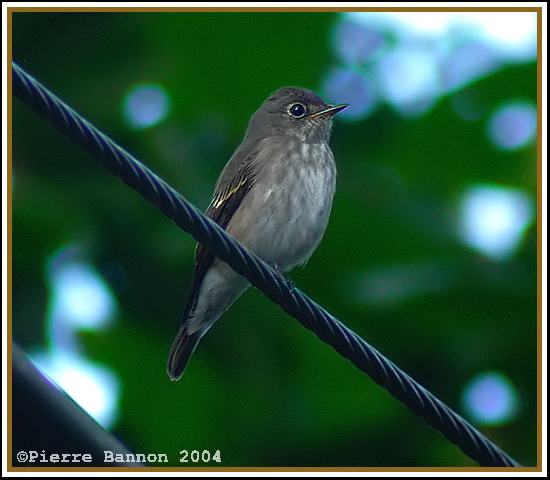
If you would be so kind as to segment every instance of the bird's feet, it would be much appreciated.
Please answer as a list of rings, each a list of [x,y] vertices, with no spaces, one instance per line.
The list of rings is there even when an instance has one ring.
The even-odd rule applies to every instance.
[[[285,283],[291,292],[295,289],[295,285],[293,281],[288,277],[282,271],[277,264],[273,264],[272,266],[279,278],[285,282]]]

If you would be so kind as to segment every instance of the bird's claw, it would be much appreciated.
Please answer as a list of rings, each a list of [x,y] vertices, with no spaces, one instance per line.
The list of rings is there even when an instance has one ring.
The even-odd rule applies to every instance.
[[[273,268],[279,278],[284,281],[287,286],[291,291],[295,289],[295,284],[290,278],[286,276],[277,264],[273,264]]]

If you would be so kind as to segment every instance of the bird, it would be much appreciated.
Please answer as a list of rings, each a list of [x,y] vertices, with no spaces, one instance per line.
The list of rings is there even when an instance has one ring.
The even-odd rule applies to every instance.
[[[205,214],[243,245],[273,267],[282,275],[297,266],[305,264],[319,245],[327,227],[335,190],[337,172],[333,153],[329,145],[334,115],[346,108],[348,104],[329,104],[311,90],[295,87],[283,87],[271,94],[251,117],[243,139],[223,169],[216,183],[214,194]],[[174,382],[181,378],[199,342],[212,326],[249,286],[249,282],[199,243],[195,251],[195,271],[181,326],[172,344],[167,364],[168,377]]]

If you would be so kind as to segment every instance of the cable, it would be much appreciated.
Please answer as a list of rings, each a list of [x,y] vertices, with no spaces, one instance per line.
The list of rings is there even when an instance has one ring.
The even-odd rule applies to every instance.
[[[130,460],[126,462],[117,459],[136,459],[135,455],[112,434],[103,428],[68,395],[51,380],[37,369],[18,344],[12,342],[12,402],[13,406],[11,418],[13,435],[11,444],[13,465],[17,467],[42,467],[46,466],[79,467],[146,467],[146,464]],[[81,452],[78,456],[69,455],[67,459],[41,462],[41,457],[36,455],[42,453],[50,460],[50,454],[58,454],[62,452]],[[106,452],[112,453],[113,462],[106,457]],[[31,458],[34,452],[36,459]],[[46,445],[47,451],[43,452]],[[84,452],[88,457],[83,457]]]

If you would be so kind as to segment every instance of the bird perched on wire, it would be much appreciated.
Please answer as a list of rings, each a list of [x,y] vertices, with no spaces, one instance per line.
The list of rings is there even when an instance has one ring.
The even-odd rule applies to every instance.
[[[333,154],[328,144],[332,126],[332,116],[349,105],[328,105],[314,91],[286,86],[272,94],[252,116],[243,140],[223,170],[217,182],[212,200],[205,214],[267,263],[284,272],[307,261],[319,244],[327,226],[335,190],[336,170]],[[199,341],[226,310],[249,286],[248,281],[198,243],[196,250],[194,278],[182,323],[170,351],[167,368],[169,377],[175,381],[181,378]]]

